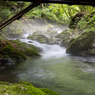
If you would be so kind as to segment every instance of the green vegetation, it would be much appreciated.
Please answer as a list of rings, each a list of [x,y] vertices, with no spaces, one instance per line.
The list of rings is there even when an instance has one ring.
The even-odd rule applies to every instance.
[[[39,52],[38,54],[39,49],[35,46],[26,44],[25,42],[21,42],[18,40],[6,40],[2,39],[4,40],[0,40],[0,58],[10,58],[14,61],[16,62],[26,60],[27,59],[26,55],[29,56],[33,57],[36,56],[40,56]]]
[[[9,41],[15,44],[15,45],[24,51],[28,49],[33,49],[39,52],[39,48],[33,45],[25,43],[26,42],[21,42],[18,40],[11,40]]]
[[[24,53],[23,52],[23,51],[16,49],[8,42],[7,46],[1,49],[0,53],[5,57],[5,56],[9,57],[8,56],[11,58],[20,60],[18,59],[26,59],[26,57]]]
[[[65,4],[49,4],[43,3],[38,6],[34,8],[24,15],[24,17],[29,18],[38,18],[51,21],[52,22],[56,22],[62,24],[68,24],[75,14],[82,12],[86,12],[84,13],[88,12],[93,11],[95,10],[95,8],[91,6],[77,5],[70,6]],[[30,2],[25,2],[19,1],[21,2],[13,1],[8,1],[8,0],[5,2],[4,0],[0,0],[0,8],[2,11],[0,13],[0,20],[2,23],[4,19],[4,21],[9,18],[10,18],[17,13],[31,4]]]
[[[48,89],[44,88],[38,88],[34,87],[31,83],[27,82],[23,82],[13,83],[4,82],[0,82],[0,94],[3,95],[60,95],[58,93]]]
[[[27,49],[26,51],[25,49],[25,54],[29,56],[35,57],[36,56],[40,56],[40,54],[35,50],[31,49]]]

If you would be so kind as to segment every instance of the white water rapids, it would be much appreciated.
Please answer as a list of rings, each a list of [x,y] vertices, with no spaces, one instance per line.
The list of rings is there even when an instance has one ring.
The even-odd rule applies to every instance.
[[[20,41],[25,42],[28,44],[31,44],[38,47],[42,49],[42,54],[41,52],[42,58],[46,59],[51,58],[58,58],[68,55],[65,53],[66,49],[62,47],[61,47],[58,45],[54,45],[42,44],[36,41],[30,40],[26,38],[30,35],[28,34],[26,34],[22,37],[24,37],[24,39],[20,39]]]

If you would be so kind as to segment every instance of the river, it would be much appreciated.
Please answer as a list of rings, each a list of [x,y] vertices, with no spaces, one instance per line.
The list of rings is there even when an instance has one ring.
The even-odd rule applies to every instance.
[[[23,62],[18,63],[12,66],[2,67],[0,71],[0,80],[3,81],[13,82],[22,81],[26,81],[30,82],[34,85],[41,88],[48,88],[57,92],[61,95],[95,95],[95,59],[91,57],[85,57],[73,56],[65,53],[66,48],[61,47],[58,45],[52,45],[42,44],[35,41],[31,41],[33,42],[31,44],[35,45],[41,48],[42,50],[41,57],[37,58],[33,58],[29,57],[27,58],[29,59]],[[21,41],[29,43],[30,40],[24,39],[20,39]],[[24,36],[27,37],[27,35]]]

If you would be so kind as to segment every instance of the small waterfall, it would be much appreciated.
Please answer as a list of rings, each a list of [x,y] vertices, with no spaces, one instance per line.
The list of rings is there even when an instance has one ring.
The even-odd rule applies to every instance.
[[[27,39],[27,38],[29,34],[25,34],[24,37],[24,39],[20,39],[20,41],[25,42],[28,44],[32,44],[33,45],[38,47],[42,49],[42,54],[41,52],[42,58],[46,58],[44,59],[49,58],[57,58],[61,57],[66,56],[65,50],[67,50],[65,48],[61,47],[58,45],[53,45],[43,44],[36,41]],[[31,42],[32,43],[30,43],[30,42]]]

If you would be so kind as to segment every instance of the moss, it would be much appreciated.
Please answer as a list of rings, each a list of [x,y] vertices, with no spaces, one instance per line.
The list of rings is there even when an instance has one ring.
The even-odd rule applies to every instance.
[[[61,95],[51,90],[42,88],[41,89],[39,88],[34,87],[31,83],[25,82],[15,83],[1,82],[0,83],[0,95]]]
[[[1,54],[7,55],[12,53],[16,50],[11,46],[7,46],[5,47],[2,49],[1,49],[0,53],[1,51]]]
[[[15,58],[20,59],[18,58],[23,59],[27,59],[27,58],[24,53],[25,52],[20,51],[22,50],[14,49],[16,50],[12,53],[12,57]]]
[[[36,51],[32,49],[29,49],[25,50],[25,53],[26,55],[34,57],[35,56],[40,56],[40,54]]]
[[[61,46],[66,47],[68,46],[70,42],[70,38],[68,37],[67,37],[63,39],[61,43]]]
[[[61,95],[56,92],[46,88],[40,88],[41,90],[49,95]]]
[[[27,39],[36,40],[41,43],[48,43],[49,38],[44,35],[40,33],[39,32],[41,31],[37,31],[33,33],[33,34],[28,36]]]
[[[90,47],[91,49],[94,41],[95,36],[95,32],[93,31],[86,31],[84,32],[80,35],[80,36],[70,43],[68,47],[67,48],[66,52],[69,53],[73,54],[77,54],[78,52],[88,50]]]
[[[11,40],[10,42],[14,43],[17,47],[21,48],[22,50],[33,49],[37,51],[39,51],[39,48],[33,45],[25,43],[26,42],[21,42],[18,40]]]
[[[59,38],[63,39],[72,35],[71,34],[69,31],[70,30],[65,30],[63,31],[59,34],[55,37],[57,38]]]
[[[10,82],[6,82],[0,81],[0,85],[8,85],[9,83]]]
[[[0,47],[2,47],[6,46],[5,43],[0,43]]]
[[[0,51],[2,55],[9,55],[9,57],[19,59],[23,58],[21,59],[26,59],[26,57],[24,53],[20,50],[14,48],[14,47],[10,45],[6,47],[5,46],[2,50],[1,48],[1,51]]]
[[[21,84],[33,86],[30,82],[22,81],[18,81],[17,84]]]
[[[7,55],[2,56],[5,58],[9,58],[9,56]]]
[[[4,58],[3,57],[0,53],[0,58]]]

